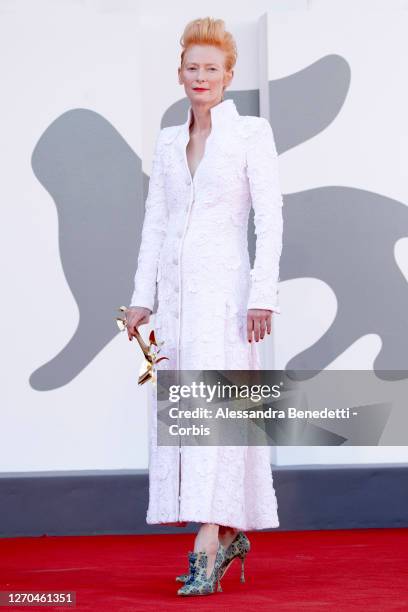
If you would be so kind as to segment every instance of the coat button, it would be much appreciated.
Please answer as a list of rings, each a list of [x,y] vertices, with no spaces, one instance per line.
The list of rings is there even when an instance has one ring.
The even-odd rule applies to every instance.
[[[178,259],[179,258],[175,257],[173,259],[173,264],[178,265]]]
[[[186,185],[190,185],[191,183],[191,181],[188,177],[186,180]]]
[[[175,293],[179,293],[179,286],[177,285],[175,285],[174,288]]]
[[[177,237],[180,238],[181,238],[183,234],[182,230],[179,230],[177,233]]]

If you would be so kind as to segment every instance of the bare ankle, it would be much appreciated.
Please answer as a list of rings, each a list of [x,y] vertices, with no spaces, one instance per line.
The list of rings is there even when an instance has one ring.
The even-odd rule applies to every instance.
[[[199,530],[196,536],[194,546],[194,552],[205,551],[209,555],[215,555],[217,551],[218,547],[218,525],[208,524],[203,524]]]
[[[239,529],[231,527],[225,527],[221,528],[220,526],[219,537],[219,541],[225,546],[229,546],[231,543],[235,538],[239,531]]]

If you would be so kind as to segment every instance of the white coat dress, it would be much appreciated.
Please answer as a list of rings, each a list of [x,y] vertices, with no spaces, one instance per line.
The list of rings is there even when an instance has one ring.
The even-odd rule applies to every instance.
[[[259,369],[258,345],[247,341],[247,309],[252,308],[267,309],[280,313],[278,296],[279,264],[282,247],[282,200],[278,176],[278,159],[271,127],[265,118],[239,115],[233,99],[226,99],[211,108],[211,132],[207,138],[203,157],[192,178],[188,165],[186,150],[192,111],[189,106],[186,123],[161,129],[156,141],[131,306],[143,306],[153,311],[157,287],[158,306],[154,326],[157,339],[165,341],[161,352],[170,359],[157,364],[157,368],[194,370],[207,369],[242,370]],[[279,527],[278,509],[270,463],[270,449],[266,446],[157,446],[157,408],[155,387],[149,381],[151,403],[149,434],[149,502],[146,519],[148,524],[188,521],[232,526],[243,530]],[[254,267],[251,271],[247,240],[248,219],[251,205],[254,209],[256,247]]]

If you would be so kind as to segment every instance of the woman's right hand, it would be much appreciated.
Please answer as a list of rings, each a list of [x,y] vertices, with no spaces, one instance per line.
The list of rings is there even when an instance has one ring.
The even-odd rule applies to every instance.
[[[126,312],[126,316],[128,337],[130,341],[136,336],[135,332],[137,328],[141,325],[149,323],[150,316],[151,314],[151,310],[144,307],[133,306],[128,308]]]

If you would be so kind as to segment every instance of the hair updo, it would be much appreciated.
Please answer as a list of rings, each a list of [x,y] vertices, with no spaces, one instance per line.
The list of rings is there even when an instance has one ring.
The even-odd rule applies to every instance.
[[[225,70],[229,71],[234,68],[237,58],[237,49],[235,41],[231,33],[225,30],[225,22],[221,19],[214,19],[210,17],[206,17],[193,20],[187,24],[180,39],[180,43],[183,48],[181,55],[181,66],[183,62],[185,52],[191,45],[210,45],[218,48],[225,52]]]

